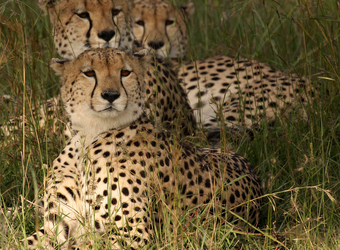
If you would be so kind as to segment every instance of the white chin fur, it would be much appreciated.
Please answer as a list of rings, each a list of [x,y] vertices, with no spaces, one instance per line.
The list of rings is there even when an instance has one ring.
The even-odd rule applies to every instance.
[[[164,51],[158,51],[160,50],[156,51],[156,57],[159,58],[166,58],[167,57],[167,53]]]
[[[97,44],[97,47],[102,48],[113,48],[114,46],[114,44],[110,43],[100,43],[102,44]]]
[[[175,48],[172,48],[169,53],[169,58],[178,58],[180,54],[181,56],[182,54],[182,52],[181,54],[179,50],[176,46]]]
[[[70,50],[67,51],[66,54],[62,54],[61,56],[66,59],[70,60],[74,60],[75,59],[82,53],[88,49],[88,47],[82,45],[77,47],[75,46]],[[76,48],[78,49],[73,49]]]
[[[113,107],[112,105],[110,110],[109,108],[111,107],[108,105],[94,105],[93,108],[94,111],[99,113],[102,116],[108,115],[106,116],[110,117],[118,115],[118,112],[121,112],[125,110],[126,108],[126,104],[114,104]]]
[[[155,57],[160,59],[162,58],[166,58],[168,56],[167,51],[164,47],[164,49],[155,50],[150,47],[147,47],[147,49],[149,49],[153,55],[157,56]]]
[[[113,128],[120,128],[126,126],[130,124],[139,118],[142,113],[141,109],[134,105],[133,107],[129,107],[123,111],[107,112],[97,112],[91,109],[87,108],[82,111],[75,111],[79,115],[72,115],[71,118],[72,125],[72,129],[77,130],[86,138],[86,142],[91,142],[92,139],[99,134]],[[136,113],[132,110],[137,110],[137,113]]]
[[[99,119],[112,119],[118,117],[120,115],[120,111],[114,110],[116,109],[112,109],[110,110],[105,110],[99,111],[99,112],[95,114],[98,118]]]
[[[98,42],[97,47],[102,48],[118,48],[119,44],[120,43],[115,40],[117,39],[112,39],[109,43],[105,42],[106,43],[99,43]]]

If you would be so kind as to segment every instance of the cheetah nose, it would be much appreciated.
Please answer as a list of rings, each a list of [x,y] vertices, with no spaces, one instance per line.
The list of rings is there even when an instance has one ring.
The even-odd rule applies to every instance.
[[[98,37],[106,41],[107,42],[109,42],[112,38],[113,37],[115,36],[115,31],[111,30],[105,30],[103,31],[99,33],[98,32]]]
[[[152,41],[148,43],[148,46],[154,49],[155,50],[157,50],[164,46],[164,42],[160,41],[156,42]]]
[[[104,91],[101,95],[103,99],[107,100],[108,101],[111,103],[112,103],[117,99],[120,97],[120,93],[117,91]]]

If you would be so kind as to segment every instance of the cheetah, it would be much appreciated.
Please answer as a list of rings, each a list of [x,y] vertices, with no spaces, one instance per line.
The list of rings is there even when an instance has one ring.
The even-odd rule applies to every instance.
[[[128,53],[134,50],[134,43],[155,51],[155,55],[159,58],[163,58],[168,55],[171,58],[177,58],[185,53],[187,44],[188,37],[185,22],[194,12],[194,4],[190,3],[179,8],[175,7],[167,1],[157,0],[140,0],[134,1],[112,0],[96,0],[92,1],[88,0],[61,0],[57,1],[39,0],[39,5],[49,16],[53,29],[54,43],[57,51],[63,58],[72,59],[76,57],[84,51],[90,48],[97,48],[106,47],[117,48]]]
[[[195,10],[195,6],[192,2],[180,7],[176,7],[170,2],[162,0],[134,0],[134,6],[131,13],[133,33],[137,42],[139,42],[143,47],[155,51],[157,58],[163,60],[166,58],[175,59],[182,58],[185,54],[186,48],[188,41],[188,37],[186,24],[186,20],[191,17]]]
[[[178,76],[181,87],[187,94],[190,107],[195,110],[194,115],[197,123],[210,132],[219,131],[222,125],[233,127],[245,126],[251,129],[264,119],[270,124],[275,118],[276,114],[288,111],[299,104],[305,105],[309,103],[315,92],[308,80],[295,74],[289,74],[276,70],[265,64],[252,60],[222,55],[188,63],[180,67]],[[127,6],[126,20],[130,20],[131,24],[122,27],[131,27],[138,41],[142,43],[142,46],[152,48],[149,44],[165,43],[162,47],[153,47],[158,58],[167,55],[174,59],[177,54],[170,51],[181,51],[179,57],[184,56],[188,39],[184,16],[189,17],[194,13],[194,4],[191,3],[178,9],[167,1],[144,0],[135,2],[132,11]],[[70,17],[74,19],[78,17],[71,11],[64,11],[71,16],[60,16],[67,19],[50,18],[54,27],[62,27],[68,25],[67,30],[74,30],[76,22],[66,22]],[[52,1],[40,0],[40,5],[50,12],[61,10],[58,6],[66,1],[60,1],[56,3]],[[71,39],[76,39],[71,46],[76,46],[86,41],[85,34],[92,34],[89,30]],[[89,21],[95,26],[100,26],[99,19],[92,18],[92,13],[86,11],[84,15],[89,15]],[[98,4],[97,9],[101,9],[105,17],[110,16],[111,9]],[[55,37],[67,37],[60,29],[54,28]],[[65,55],[76,55],[70,46],[66,46]],[[41,111],[41,124],[43,125],[46,116],[44,107]],[[84,5],[85,0],[73,0],[71,7],[77,4]],[[48,105],[52,106],[60,103],[58,98],[50,100]],[[10,129],[2,127],[6,135],[10,134]],[[144,15],[149,7],[155,10]],[[154,28],[159,26],[163,27],[166,31]],[[155,78],[151,77],[147,82],[153,82]],[[67,126],[66,135],[71,136]],[[122,19],[117,25],[121,25],[125,20]],[[119,4],[112,9],[120,9]],[[98,45],[94,43],[90,46],[94,48]],[[185,11],[182,16],[177,13]],[[60,20],[62,24],[58,24],[56,20]],[[124,15],[121,10],[119,15]],[[132,22],[129,17],[130,12]],[[66,43],[67,38],[62,43]],[[179,87],[179,92],[183,91]],[[158,16],[159,12],[163,15]],[[115,30],[114,26],[110,29]],[[81,48],[76,50],[80,52]],[[57,109],[52,107],[48,109]],[[49,14],[53,17],[53,13]]]
[[[55,1],[39,0],[39,6],[49,14],[51,22],[53,26],[54,39],[56,48],[60,55],[66,59],[72,59],[85,50],[92,48],[108,47],[117,48],[131,54],[132,49],[137,50],[133,45],[134,38],[132,34],[131,17],[127,14],[131,12],[132,3],[128,1],[112,0],[101,1],[97,0],[92,1],[86,0],[67,0]],[[172,129],[179,126],[183,135],[191,135],[195,133],[196,121],[184,91],[178,82],[176,73],[166,64],[153,60],[148,69],[145,78],[147,85],[146,96],[147,100],[146,104],[149,117],[168,128]],[[60,115],[58,111],[62,105],[59,95],[48,100],[46,104],[39,109],[40,117],[39,126],[44,128],[47,117],[53,119],[56,128],[59,127],[55,124],[60,124]],[[17,130],[21,127],[26,126],[26,121],[21,117],[10,120],[10,126],[2,126],[2,130],[6,136],[11,135],[11,132]],[[72,137],[71,124],[67,123],[63,132],[67,140]]]
[[[142,50],[131,56],[113,48],[89,49],[73,61],[53,59],[50,65],[62,79],[61,96],[72,123],[78,132],[54,161],[50,170],[44,198],[44,226],[37,233],[27,238],[29,249],[33,249],[39,245],[38,238],[42,239],[43,248],[50,249],[62,245],[61,249],[70,247],[74,248],[93,244],[84,236],[84,232],[92,232],[105,238],[113,249],[136,249],[148,244],[154,236],[154,217],[162,220],[157,204],[152,204],[153,197],[158,195],[169,208],[174,209],[174,202],[180,205],[182,210],[195,209],[204,214],[202,206],[211,208],[211,212],[218,213],[224,218],[232,220],[232,215],[237,215],[254,224],[258,221],[261,204],[262,189],[260,181],[256,175],[251,164],[244,158],[236,153],[225,150],[195,148],[187,144],[175,142],[170,134],[156,127],[144,113],[146,85],[143,79],[150,57],[149,50]]]
[[[179,76],[180,83],[187,93],[190,105],[194,109],[197,123],[210,132],[220,130],[221,125],[229,127],[242,127],[251,128],[256,126],[264,117],[269,124],[274,120],[276,114],[283,112],[291,106],[295,106],[299,104],[308,105],[308,98],[314,95],[313,89],[305,77],[294,74],[287,74],[258,61],[237,57],[232,57],[220,55],[201,60],[188,62],[179,66]],[[192,16],[195,10],[193,2],[183,7],[185,15],[178,15],[181,11],[170,2],[165,0],[137,0],[132,12],[133,26],[133,31],[138,41],[146,47],[151,47],[157,51],[157,56],[165,58],[168,54],[171,59],[182,60],[185,55],[188,41],[188,37],[185,19]],[[172,35],[171,28],[176,25],[177,32],[173,40],[169,39],[168,35]],[[179,54],[172,51],[181,52]]]
[[[289,108],[300,105],[307,105],[314,94],[313,89],[309,84],[308,80],[295,74],[287,74],[281,71],[274,69],[268,65],[257,61],[243,58],[235,58],[223,55],[187,63],[179,69],[179,80],[181,85],[187,93],[190,105],[195,111],[195,116],[198,123],[203,125],[204,128],[212,132],[220,129],[221,124],[228,127],[241,127],[252,128],[257,126],[263,118],[269,124],[273,122],[277,114],[289,111]]]
[[[49,15],[53,28],[54,43],[57,51],[63,58],[72,59],[76,57],[85,50],[92,48],[110,47],[120,49],[127,52],[131,52],[133,48],[133,44],[134,38],[132,32],[131,19],[125,15],[131,11],[132,5],[130,1],[116,0],[115,1],[109,0],[61,0],[57,1],[43,0],[39,0],[39,6]]]

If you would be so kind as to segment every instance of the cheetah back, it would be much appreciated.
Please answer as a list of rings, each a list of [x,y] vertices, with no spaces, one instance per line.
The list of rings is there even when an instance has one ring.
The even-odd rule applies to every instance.
[[[191,107],[196,110],[195,115],[196,119],[203,124],[203,126],[209,130],[220,127],[221,121],[227,126],[251,126],[258,123],[262,118],[266,117],[269,123],[274,119],[276,114],[283,112],[289,107],[300,103],[303,104],[308,104],[306,93],[314,94],[307,80],[294,74],[289,75],[274,69],[267,65],[256,61],[241,58],[237,59],[222,55],[194,62],[190,62],[180,68],[179,76],[181,84],[188,94],[188,97]]]

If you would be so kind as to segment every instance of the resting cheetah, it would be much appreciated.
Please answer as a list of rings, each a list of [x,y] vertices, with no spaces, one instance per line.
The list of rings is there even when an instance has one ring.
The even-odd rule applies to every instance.
[[[230,126],[246,125],[248,127],[258,123],[263,117],[270,123],[278,112],[283,112],[290,107],[299,103],[306,104],[311,94],[313,95],[313,89],[307,80],[294,74],[289,75],[256,61],[246,59],[229,57],[223,55],[194,62],[190,62],[180,68],[179,77],[182,86],[188,94],[189,102],[192,108],[196,110],[195,115],[197,121],[210,131],[219,130],[221,123]],[[165,44],[156,51],[158,57],[169,53],[174,58],[176,53],[170,51],[181,51],[181,56],[185,54],[187,34],[183,15],[178,15],[179,10],[167,1],[144,0],[135,2],[135,6],[132,11],[133,25],[133,30],[139,40],[147,47],[149,43],[154,44],[161,41]],[[62,27],[67,25],[69,31],[77,28],[75,21],[67,23],[68,18],[72,20],[78,18],[72,11],[65,11],[69,16],[62,15],[61,24],[56,23],[58,19],[51,19],[53,27]],[[74,41],[73,46],[84,43],[87,39],[85,34],[93,34],[88,30],[77,37],[73,37]],[[100,27],[99,19],[95,18],[95,14],[89,10],[85,12],[90,16],[89,22],[94,26]],[[67,44],[68,39],[60,29],[55,29],[55,36],[64,39],[62,43],[66,45],[66,49],[71,49]],[[105,17],[110,17],[112,9],[98,5],[97,9],[101,10]],[[183,7],[185,13],[188,17],[195,11],[192,3]],[[71,6],[78,4],[83,6],[86,0],[70,0]],[[47,5],[59,11],[59,2],[55,3],[49,1]],[[148,12],[148,16],[143,14],[148,8],[152,8],[155,12]],[[167,31],[165,32],[150,27],[163,27]],[[112,3],[118,3],[113,9],[121,9],[118,0]],[[66,50],[65,54],[73,54],[72,50]],[[156,37],[157,39],[149,41],[148,37]],[[97,47],[96,43],[92,43],[90,47]],[[122,25],[125,19],[117,24]],[[47,2],[40,0],[40,4]],[[122,27],[129,27],[128,23]],[[176,33],[174,27],[179,28]],[[116,29],[113,23],[112,30]],[[128,8],[127,19],[130,12]],[[167,48],[166,54],[162,52]],[[115,47],[112,43],[109,47]],[[41,117],[45,117],[42,111]],[[40,124],[44,124],[43,118]],[[171,35],[177,37],[172,39]],[[122,16],[122,11],[118,14]],[[158,12],[162,13],[160,17]],[[108,19],[105,23],[109,23]],[[174,23],[170,24],[174,19]]]
[[[76,57],[85,50],[92,48],[110,47],[120,49],[127,52],[131,52],[133,45],[133,36],[131,26],[131,18],[127,17],[125,13],[130,13],[132,6],[131,1],[117,0],[60,0],[56,1],[44,0],[39,0],[39,6],[49,15],[53,28],[54,43],[57,51],[63,58],[72,59]]]
[[[70,62],[52,60],[52,66],[57,74],[61,75],[63,80],[61,91],[62,98],[72,123],[79,130],[54,162],[49,174],[50,178],[47,184],[44,201],[44,227],[37,232],[48,250],[55,247],[49,239],[55,237],[58,245],[64,243],[63,248],[80,246],[84,244],[91,245],[83,236],[84,232],[95,231],[97,236],[104,236],[112,248],[128,248],[135,249],[147,244],[153,235],[153,214],[159,209],[157,204],[151,204],[152,197],[162,197],[162,201],[171,209],[175,203],[181,205],[183,211],[193,207],[203,212],[202,205],[210,207],[212,212],[222,214],[223,218],[230,218],[231,214],[236,214],[251,222],[257,223],[260,210],[262,192],[260,183],[250,163],[244,158],[233,152],[221,152],[220,150],[198,149],[185,144],[174,143],[172,137],[158,129],[154,125],[143,113],[145,89],[143,77],[149,59],[148,50],[143,50],[132,56],[118,50],[106,48],[86,51],[75,60]],[[37,234],[27,238],[30,249],[38,245]]]
[[[187,92],[190,105],[194,109],[197,122],[210,131],[220,130],[221,123],[229,127],[240,126],[250,127],[265,117],[270,124],[278,112],[282,112],[291,105],[302,104],[307,104],[307,93],[312,92],[311,87],[306,79],[295,74],[289,75],[274,69],[267,65],[256,61],[242,58],[237,58],[221,55],[201,60],[189,62],[179,68],[179,78],[182,86]],[[180,51],[177,57],[181,59],[185,54],[188,40],[188,36],[185,21],[178,13],[180,12],[171,2],[164,0],[142,0],[135,2],[135,6],[132,12],[132,17],[134,21],[133,30],[138,40],[143,42],[143,46],[153,45],[159,57],[169,54],[172,59],[176,58],[176,54],[171,51]],[[180,42],[180,46],[168,39],[169,29],[176,24],[176,41]],[[190,17],[194,11],[194,5],[191,3],[184,7],[186,15]],[[175,24],[171,22],[176,19]]]
[[[182,86],[186,90],[191,107],[195,110],[195,116],[198,122],[210,131],[218,130],[222,123],[228,127],[241,126],[245,126],[249,128],[257,124],[264,118],[270,123],[275,119],[275,115],[281,112],[285,112],[289,107],[300,104],[308,104],[308,97],[313,96],[313,92],[310,85],[306,79],[295,74],[290,75],[274,69],[267,65],[256,61],[243,58],[234,58],[223,55],[188,63],[179,69],[179,79]]]
[[[188,37],[186,25],[186,18],[189,18],[194,12],[194,6],[193,2],[178,8],[169,2],[162,0],[134,0],[134,6],[131,13],[133,28],[133,32],[137,41],[142,44],[143,48],[148,48],[155,51],[156,56],[160,59],[168,57],[172,59],[182,58],[185,54],[186,48],[188,41]]]
[[[39,0],[39,6],[49,15],[53,28],[54,41],[57,52],[64,58],[69,59],[73,59],[87,49],[106,47],[117,48],[127,53],[133,51],[133,43],[141,43],[143,47],[155,50],[156,57],[163,58],[169,54],[170,58],[177,58],[185,53],[188,39],[185,23],[185,16],[190,17],[194,12],[194,4],[190,3],[179,8],[175,7],[167,1],[157,0],[126,1],[120,0],[61,0],[57,1]]]
[[[132,5],[129,1],[111,0],[104,1],[96,0],[66,0],[56,1],[39,0],[39,6],[49,13],[51,22],[54,28],[55,43],[57,50],[61,56],[67,59],[72,59],[80,53],[90,48],[107,47],[119,48],[130,54],[133,44],[133,40],[130,33],[131,17],[127,14],[131,12]],[[193,134],[196,127],[196,122],[192,111],[188,103],[186,95],[177,80],[176,73],[171,70],[167,65],[154,60],[148,69],[145,78],[147,85],[147,99],[148,115],[159,124],[161,123],[168,128],[176,126],[180,126],[183,134],[188,135]],[[40,107],[40,126],[44,127],[47,116],[52,117],[59,114],[57,112],[61,105],[60,96],[47,100],[47,107]],[[10,135],[10,132],[23,125],[19,120],[20,126],[18,126],[18,119],[12,119],[11,126],[3,126],[2,129],[6,135]],[[64,133],[67,139],[73,137],[70,129],[71,125],[66,124]],[[55,118],[54,123],[60,122],[60,118]]]

